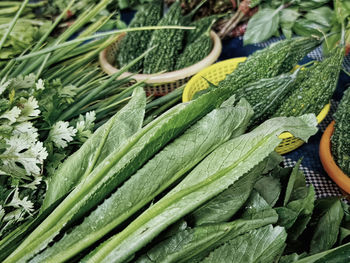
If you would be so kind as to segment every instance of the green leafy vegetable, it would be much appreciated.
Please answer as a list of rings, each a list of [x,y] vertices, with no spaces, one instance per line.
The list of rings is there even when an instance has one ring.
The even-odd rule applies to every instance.
[[[334,18],[334,12],[331,8],[327,6],[324,6],[319,8],[311,10],[305,15],[305,18],[310,21],[312,21],[329,28],[332,26],[332,21]]]
[[[256,165],[266,158],[280,142],[277,135],[286,130],[291,131],[295,136],[300,137],[305,140],[317,130],[315,127],[316,123],[315,117],[311,115],[307,115],[299,118],[278,118],[267,121],[251,132],[236,138],[224,144],[212,153],[205,159],[178,185],[159,201],[148,209],[130,224],[122,231],[104,243],[89,255],[86,261],[91,262],[97,261],[102,262],[121,262],[129,258],[137,251],[144,246],[168,226],[206,202],[221,192],[234,183],[243,175]],[[208,93],[195,100],[196,101],[211,93]]]
[[[119,148],[115,150],[111,153],[88,175],[85,178],[59,205],[27,238],[5,261],[10,262],[27,259],[45,248],[50,241],[59,233],[61,229],[79,218],[99,203],[107,196],[118,186],[128,178],[152,156],[162,148],[167,143],[185,130],[196,121],[205,115],[230,96],[225,89],[218,89],[188,104],[181,104],[173,108],[135,134]]]
[[[277,207],[276,210],[279,215],[279,220],[278,224],[285,227],[288,233],[288,240],[296,240],[305,229],[307,225],[311,218],[312,213],[314,208],[315,192],[314,187],[311,185],[307,187],[303,173],[299,171],[299,166],[301,161],[294,167],[288,184],[284,200],[284,207]]]
[[[261,219],[239,219],[228,223],[212,224],[197,227],[192,229],[188,229],[178,233],[174,236],[158,244],[147,252],[147,254],[134,261],[139,263],[144,262],[199,262],[199,259],[206,255],[212,249],[222,244],[226,241],[234,238],[248,231],[268,224],[273,223],[277,220],[277,216],[272,214],[270,217],[266,215],[262,216]]]
[[[253,112],[248,103],[243,100],[238,103],[236,107],[232,105],[234,97],[224,103],[219,109],[214,110],[191,127],[181,136],[166,147],[153,158],[141,169],[134,174],[129,180],[107,199],[80,224],[72,230],[57,243],[33,259],[32,262],[55,262],[67,259],[112,230],[139,210],[165,189],[178,180],[208,154],[224,142],[243,133]]]
[[[261,172],[261,167],[258,166],[254,167],[252,172],[249,173],[241,178],[233,185],[211,200],[207,203],[202,206],[189,215],[189,220],[196,225],[202,225],[210,223],[225,222],[227,221],[238,211],[248,198],[253,188],[254,184]]]
[[[344,214],[342,206],[340,200],[336,199],[329,199],[324,200],[320,199],[316,204],[316,211],[321,209],[321,216],[318,222],[310,244],[310,254],[316,254],[332,248],[335,244],[337,240],[339,232],[339,228]]]
[[[209,223],[213,223],[226,222],[232,218],[241,207],[248,199],[255,184],[261,174],[266,173],[275,167],[282,161],[277,153],[272,153],[269,157],[259,164],[254,167],[249,173],[240,178],[237,182],[196,210],[187,217],[188,221],[193,225],[203,225]]]
[[[343,245],[314,255],[303,258],[299,260],[295,261],[295,263],[348,263],[350,254],[350,243],[348,243]]]
[[[110,119],[107,123],[100,127],[80,149],[68,158],[48,181],[48,187],[42,208],[44,210],[61,197],[65,195],[84,178],[108,156],[112,152],[122,146],[123,143],[141,128],[144,115],[145,106],[146,102],[145,95],[142,89],[137,89],[134,93],[134,95],[130,102],[116,115]]]
[[[292,29],[297,34],[301,36],[306,36],[304,37],[313,36],[317,36],[321,37],[322,36],[330,30],[330,28],[315,22],[305,19],[301,18],[296,21]]]
[[[278,29],[279,21],[280,19],[279,14],[279,10],[275,10],[270,8],[266,8],[261,10],[249,20],[246,32],[244,36],[244,45],[258,43],[268,39],[269,38],[274,35],[274,34]]]
[[[271,175],[268,175],[263,177],[257,181],[254,187],[254,189],[258,191],[261,196],[266,200],[266,202],[272,206],[274,206],[278,200],[280,196],[281,190],[281,185],[279,180]]]
[[[315,9],[324,5],[331,1],[329,0],[302,0],[304,1],[300,1],[298,4],[302,9],[306,10],[310,10]]]
[[[285,38],[290,39],[292,36],[292,29],[295,22],[298,18],[300,15],[300,14],[297,9],[293,8],[286,8],[281,11],[281,15],[280,19],[281,27],[283,34],[287,37]]]
[[[273,262],[279,259],[284,249],[287,234],[282,227],[273,227],[270,225],[265,227],[249,231],[248,233],[231,240],[209,254],[210,255],[201,262],[206,263],[226,263],[235,262],[239,263],[248,262]]]

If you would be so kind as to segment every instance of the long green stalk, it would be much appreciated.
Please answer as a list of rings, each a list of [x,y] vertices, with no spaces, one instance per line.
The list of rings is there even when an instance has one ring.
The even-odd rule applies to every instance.
[[[68,48],[64,50],[61,49],[60,51],[51,58],[50,57],[52,53],[51,52],[47,54],[37,73],[37,79],[41,75],[44,69],[50,66],[55,63],[56,63],[57,59],[59,59],[66,54],[73,50],[78,44],[74,45],[72,45]],[[82,36],[88,36],[92,34],[98,30],[100,28],[112,17],[110,16],[108,17],[101,17],[98,21],[94,23],[85,30],[84,31],[81,35]],[[55,46],[59,45],[57,43],[53,45]]]
[[[24,0],[20,8],[17,12],[10,24],[8,29],[5,33],[0,41],[0,52],[4,45],[7,38],[11,32],[16,23],[27,4],[28,4],[29,0]]]
[[[73,5],[75,1],[76,0],[71,0],[67,6],[63,11],[55,20],[55,21],[45,33],[40,39],[34,47],[32,51],[34,51],[38,50],[47,39],[48,37],[56,27],[61,21],[65,15],[66,15],[68,11]]]
[[[106,7],[109,2],[108,0],[103,0],[97,5],[91,9],[89,9],[80,16],[79,17],[62,35],[60,35],[53,45],[57,45],[62,42],[65,41],[81,28],[100,12],[102,9]],[[40,57],[35,60],[26,68],[21,72],[22,75],[26,75],[36,70],[41,64],[44,61],[45,57]]]
[[[76,71],[83,66],[95,60],[99,53],[104,49],[117,40],[118,36],[114,36],[107,40],[96,49],[88,53],[82,57],[72,64],[68,66],[61,71],[50,75],[48,74],[44,74],[44,77],[49,80],[51,80],[55,78],[59,78],[61,79],[63,84],[68,84],[75,79],[75,75],[71,73]]]
[[[176,29],[187,30],[194,29],[194,27],[178,26],[145,26],[147,27],[130,28],[118,30],[108,31],[110,32],[99,33],[94,35],[81,38],[74,39],[58,45],[45,48],[37,52],[34,52],[17,58],[15,59],[19,61],[24,60],[48,53],[56,50],[59,49],[70,46],[74,44],[83,42],[88,40],[105,37],[117,34],[121,34],[121,33],[137,31],[146,30],[172,29]]]
[[[151,48],[145,52],[139,57],[129,64],[121,69],[120,71],[114,74],[100,86],[93,90],[85,97],[81,100],[73,105],[73,106],[63,113],[62,114],[59,119],[64,120],[76,115],[79,109],[85,105],[100,92],[110,85],[113,81],[119,77],[131,67],[136,63],[141,60],[144,56],[150,52],[153,48]]]
[[[97,108],[96,113],[102,113],[109,109],[114,107],[117,105],[123,100],[131,95],[134,89],[143,85],[144,85],[144,82],[138,82],[133,85],[129,87],[120,93],[108,98],[108,102],[102,103],[98,109]]]
[[[146,105],[146,111],[151,110],[151,109],[160,105],[162,105],[167,102],[173,99],[181,96],[185,87],[185,85],[182,86],[167,94],[155,100],[154,100]]]
[[[104,25],[109,21],[112,16],[113,15],[110,15],[106,17],[102,17],[92,24],[79,35],[76,39],[80,39],[89,36],[93,35]],[[52,53],[54,54],[48,63],[49,66],[55,63],[63,57],[70,53],[72,51],[82,43],[75,43],[64,49],[61,49],[56,52]],[[59,43],[58,42],[55,46],[59,45]]]
[[[95,59],[102,50],[114,42],[115,42],[118,36],[117,37],[113,37],[109,39],[103,43],[96,49],[80,57],[74,62],[66,66],[61,70],[54,72],[50,71],[52,72],[44,73],[44,75],[45,79],[50,80],[57,78],[61,79],[63,84],[67,84],[71,82],[72,80],[76,78],[76,75],[71,73],[77,71],[82,67],[88,64]]]

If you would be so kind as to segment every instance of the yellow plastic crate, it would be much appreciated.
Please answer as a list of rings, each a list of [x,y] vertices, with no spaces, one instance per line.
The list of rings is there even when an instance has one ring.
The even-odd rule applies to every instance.
[[[204,69],[192,77],[185,87],[182,98],[183,102],[187,102],[190,101],[195,93],[201,90],[207,89],[209,85],[206,79],[216,85],[217,84],[226,77],[226,75],[230,73],[237,68],[238,64],[245,61],[247,57],[240,57],[219,62],[208,67]],[[290,132],[284,132],[278,138],[284,139],[275,150],[280,154],[284,154],[296,149],[305,143],[302,140],[293,136]],[[322,110],[317,117],[318,124],[325,118],[328,113],[330,108],[330,104],[327,104]]]

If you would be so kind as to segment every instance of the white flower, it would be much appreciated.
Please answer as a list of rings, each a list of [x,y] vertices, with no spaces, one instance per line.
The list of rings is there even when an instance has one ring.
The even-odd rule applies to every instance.
[[[35,128],[31,122],[25,121],[27,122],[24,122],[14,125],[13,134],[26,134],[33,139],[30,140],[35,141],[38,137],[39,135],[37,131],[38,131],[37,128]]]
[[[96,115],[94,111],[86,112],[85,119],[83,115],[80,115],[77,124],[76,122],[77,135],[77,139],[82,142],[84,142],[91,136],[93,127],[94,127],[94,122],[96,118]]]
[[[8,81],[2,84],[0,84],[0,95],[2,95],[4,91],[8,88],[11,83],[11,80]]]
[[[20,185],[20,187],[32,189],[30,190],[33,190],[37,189],[37,186],[41,183],[42,179],[42,177],[40,176],[35,176],[33,181],[29,183]]]
[[[10,203],[6,206],[10,206],[16,208],[22,208],[27,212],[30,214],[34,210],[33,205],[33,204],[29,199],[28,201],[28,196],[26,196],[22,199],[19,198],[19,195],[18,188],[16,188],[12,199]]]
[[[17,121],[21,122],[22,121],[26,121],[39,116],[40,112],[38,104],[38,101],[32,96],[22,103],[21,112],[21,113]]]
[[[27,178],[26,175],[40,175],[41,170],[40,166],[47,157],[47,153],[45,148],[43,146],[43,142],[37,141],[31,136],[27,134],[16,134],[10,138],[5,140],[7,145],[9,145],[3,154],[3,159],[2,157],[3,166],[0,168],[6,173],[25,178]]]
[[[61,121],[57,121],[53,126],[50,131],[48,139],[52,141],[58,148],[64,148],[68,146],[68,143],[72,141],[74,136],[76,135],[77,131],[74,127],[69,127],[69,123],[67,122]]]
[[[17,120],[17,119],[21,113],[21,110],[17,107],[16,106],[14,107],[10,110],[7,111],[1,115],[0,114],[0,119],[8,119],[10,125],[16,122]]]
[[[41,79],[39,79],[36,84],[36,89],[39,90],[44,90],[45,89],[44,85],[44,81]]]
[[[80,115],[79,117],[79,121],[77,122],[76,127],[79,133],[85,130],[91,130],[94,126],[94,122],[96,118],[96,115],[94,111],[90,111],[92,112],[87,112],[84,120],[84,116]]]

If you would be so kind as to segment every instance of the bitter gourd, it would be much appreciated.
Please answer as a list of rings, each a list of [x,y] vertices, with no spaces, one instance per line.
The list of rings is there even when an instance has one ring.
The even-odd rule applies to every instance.
[[[152,51],[147,54],[144,60],[143,67],[144,68],[143,73],[149,74],[158,72],[163,71],[172,71],[175,66],[176,59],[178,55],[182,49],[184,36],[184,30],[174,29],[164,29],[160,30],[155,30],[152,34],[152,36],[148,46],[150,48],[155,47]],[[181,7],[179,1],[176,1],[169,9],[168,13],[159,21],[158,26],[166,26],[170,25],[183,26],[185,20],[181,13]]]
[[[118,45],[118,51],[116,55],[116,63],[117,67],[121,67],[128,64],[139,56],[146,51],[147,47],[152,35],[152,31],[147,30],[141,31],[130,32],[122,39]],[[143,6],[139,9],[130,23],[129,28],[139,27],[146,26],[153,26],[157,25],[162,15],[162,1],[156,0],[148,4]],[[137,72],[141,69],[143,64],[143,59],[129,69],[129,71],[133,72]]]
[[[299,69],[292,74],[284,74],[271,78],[258,80],[257,82],[251,83],[237,90],[235,94],[239,99],[243,97],[248,101],[253,108],[254,114],[251,120],[251,125],[255,125],[260,123],[264,121],[273,115],[273,114],[293,88],[297,79]]]
[[[350,87],[344,93],[344,95],[340,103],[336,112],[333,116],[335,121],[334,130],[333,134],[331,138],[331,144],[332,154],[337,164],[345,174],[347,174],[350,178]]]
[[[322,109],[330,100],[335,90],[344,55],[344,47],[336,47],[329,56],[322,61],[310,67],[304,69],[306,78],[295,86],[292,93],[288,97],[282,104],[280,108],[276,112],[274,116],[299,116],[303,114],[310,113],[319,114]]]
[[[192,65],[205,58],[210,52],[212,50],[213,44],[212,40],[210,36],[210,31],[208,31],[203,34],[196,40],[194,42],[190,43],[186,46],[184,50],[179,56],[176,62],[175,69],[178,70]]]
[[[193,30],[188,30],[186,33],[186,43],[191,43],[195,41],[205,33],[208,29],[212,27],[212,24],[221,16],[215,15],[210,16],[204,17],[191,23],[189,26],[194,27],[196,28]]]
[[[226,76],[224,80],[219,83],[219,87],[223,87],[237,89],[249,83],[265,78],[270,78],[290,71],[298,62],[301,59],[318,45],[321,42],[315,38],[300,37],[287,40],[283,40],[273,44],[266,48],[258,51],[249,56],[245,62],[240,63],[236,70]]]

